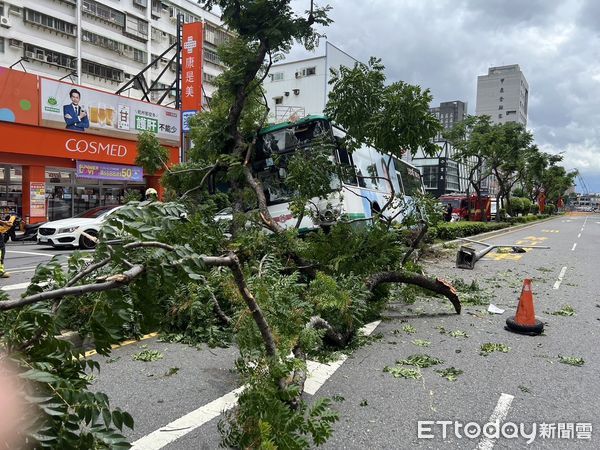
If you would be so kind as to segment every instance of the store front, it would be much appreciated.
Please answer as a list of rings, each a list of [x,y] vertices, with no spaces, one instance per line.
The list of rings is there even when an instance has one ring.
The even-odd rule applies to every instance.
[[[130,191],[139,191],[140,196],[148,186],[155,188],[161,197],[160,174],[144,174],[142,168],[135,165],[137,153],[137,136],[140,131],[153,131],[169,153],[168,165],[179,161],[178,132],[174,124],[179,124],[179,111],[151,104],[11,70],[0,68],[0,95],[0,208],[1,212],[14,212],[30,223],[67,218],[98,206],[123,204]],[[69,92],[76,88],[80,97],[89,100],[88,106],[80,106],[74,111],[90,111],[89,124],[81,131],[65,128],[65,121],[71,115],[65,113],[70,107]],[[113,117],[98,124],[97,108],[103,109],[107,117]]]

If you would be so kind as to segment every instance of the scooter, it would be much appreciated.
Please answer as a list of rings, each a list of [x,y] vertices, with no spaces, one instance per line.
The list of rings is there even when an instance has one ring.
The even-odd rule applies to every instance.
[[[21,218],[16,216],[11,229],[4,233],[4,239],[6,243],[10,239],[14,242],[23,242],[28,241],[37,242],[37,236],[38,230],[42,223],[30,224],[24,224]],[[23,233],[18,235],[15,232],[22,229]]]

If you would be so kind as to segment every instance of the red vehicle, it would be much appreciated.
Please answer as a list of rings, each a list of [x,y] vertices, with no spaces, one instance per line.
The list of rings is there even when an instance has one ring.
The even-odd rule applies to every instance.
[[[481,211],[484,211],[487,221],[491,221],[491,197],[486,195],[482,195],[479,202],[476,194],[472,194],[468,198],[466,194],[457,193],[455,194],[448,194],[442,195],[439,199],[443,206],[447,207],[448,203],[452,205],[452,212],[454,217],[458,217],[459,220],[482,221],[483,216]]]

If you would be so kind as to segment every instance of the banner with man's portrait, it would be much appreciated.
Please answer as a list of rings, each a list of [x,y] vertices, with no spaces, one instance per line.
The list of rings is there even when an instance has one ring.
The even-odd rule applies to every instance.
[[[40,106],[41,125],[54,128],[66,129],[80,132],[133,140],[137,140],[137,135],[143,131],[149,131],[155,133],[162,144],[177,146],[180,144],[180,114],[178,110],[93,89],[40,77],[40,89],[41,93]]]

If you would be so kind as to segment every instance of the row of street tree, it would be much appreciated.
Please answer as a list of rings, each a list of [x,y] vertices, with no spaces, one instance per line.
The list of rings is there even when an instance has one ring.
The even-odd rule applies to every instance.
[[[502,205],[510,214],[519,213],[522,208],[512,208],[511,197],[525,197],[535,203],[543,193],[549,203],[556,205],[574,183],[577,171],[568,171],[559,164],[563,159],[562,155],[551,154],[541,151],[535,143],[533,134],[522,125],[516,122],[508,122],[501,124],[493,124],[489,116],[469,116],[443,135],[457,150],[453,158],[465,164],[468,168],[469,187],[480,198],[482,193],[482,182],[489,177],[496,181],[498,189],[496,196],[497,204]],[[500,220],[499,213],[496,220]]]

